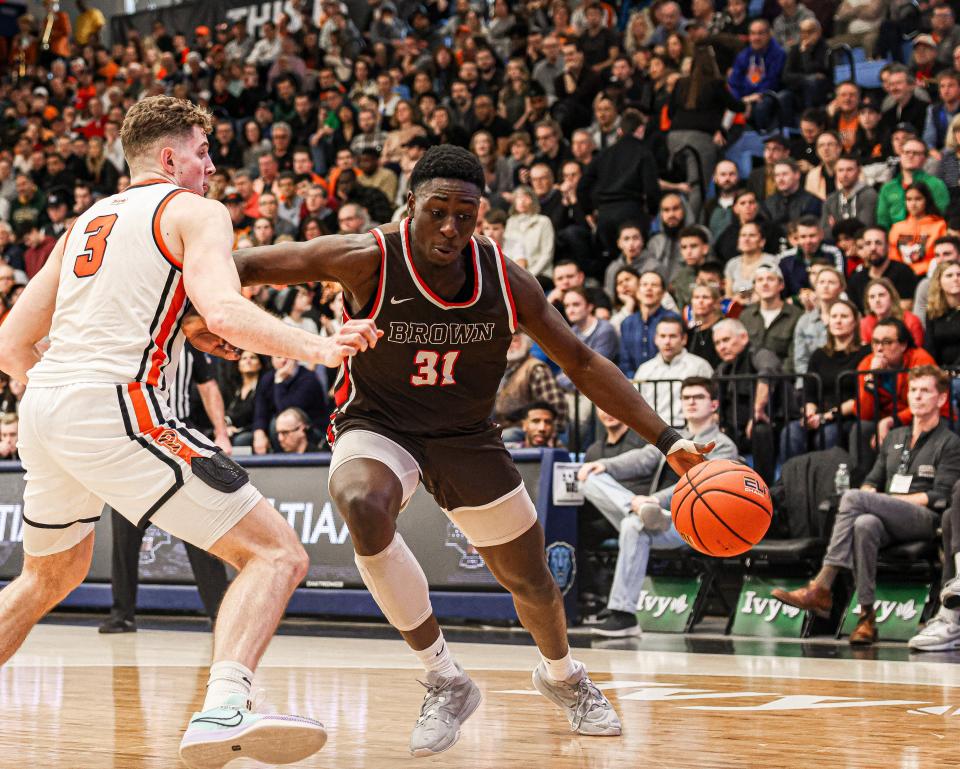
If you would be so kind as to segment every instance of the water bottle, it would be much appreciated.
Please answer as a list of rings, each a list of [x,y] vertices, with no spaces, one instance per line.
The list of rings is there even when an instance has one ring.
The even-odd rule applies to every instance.
[[[842,462],[839,466],[835,475],[835,488],[837,496],[842,496],[845,492],[850,490],[850,478],[847,465]]]

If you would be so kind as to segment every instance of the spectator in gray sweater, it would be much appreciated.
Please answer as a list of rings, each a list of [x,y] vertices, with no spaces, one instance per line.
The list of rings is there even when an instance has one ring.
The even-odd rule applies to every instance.
[[[670,471],[663,456],[655,446],[649,445],[613,457],[586,463],[580,468],[579,476],[585,496],[618,530],[620,550],[607,607],[598,617],[598,623],[592,627],[594,634],[610,637],[638,636],[640,632],[635,613],[646,572],[651,549],[664,550],[688,547],[673,526],[669,508],[677,477]],[[716,443],[709,459],[734,459],[739,455],[733,441],[717,428],[715,417],[719,404],[716,383],[704,377],[689,377],[683,381],[681,388],[682,407],[687,426],[680,433],[700,443]],[[633,478],[653,472],[650,495],[636,495],[622,484]]]

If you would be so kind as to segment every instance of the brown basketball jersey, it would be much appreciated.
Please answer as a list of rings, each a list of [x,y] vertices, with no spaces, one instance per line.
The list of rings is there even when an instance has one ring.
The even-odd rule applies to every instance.
[[[382,425],[403,434],[443,437],[481,431],[487,427],[506,364],[506,352],[518,324],[503,255],[497,245],[485,238],[473,237],[464,252],[469,260],[465,289],[451,302],[436,295],[418,274],[412,258],[410,218],[402,220],[399,231],[385,235],[380,229],[372,230],[383,255],[377,292],[359,317],[373,319],[384,334],[375,347],[350,358],[342,365],[335,387],[336,408],[331,419],[331,439],[349,427],[352,419]]]

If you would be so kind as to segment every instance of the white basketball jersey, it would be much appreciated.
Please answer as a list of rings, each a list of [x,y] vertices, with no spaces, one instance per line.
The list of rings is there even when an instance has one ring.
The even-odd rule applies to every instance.
[[[42,360],[28,372],[30,386],[58,386],[82,382],[129,383],[138,381],[165,391],[175,372],[183,340],[179,324],[188,304],[185,293],[181,265],[165,246],[159,224],[161,211],[175,195],[190,192],[162,179],[139,184],[95,203],[77,219],[68,232],[50,334],[51,343]]]

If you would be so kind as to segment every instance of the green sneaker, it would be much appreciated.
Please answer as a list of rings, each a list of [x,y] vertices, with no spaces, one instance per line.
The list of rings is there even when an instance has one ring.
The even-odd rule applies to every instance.
[[[326,742],[327,734],[321,722],[299,716],[252,713],[245,702],[223,706],[193,714],[181,742],[179,754],[184,763],[191,769],[219,769],[234,758],[247,757],[266,764],[288,764],[307,758],[321,749]]]

